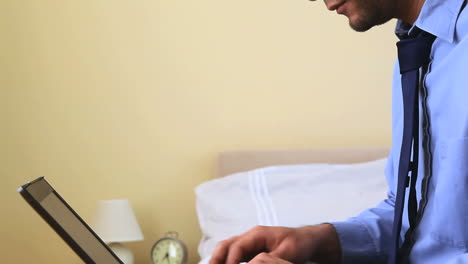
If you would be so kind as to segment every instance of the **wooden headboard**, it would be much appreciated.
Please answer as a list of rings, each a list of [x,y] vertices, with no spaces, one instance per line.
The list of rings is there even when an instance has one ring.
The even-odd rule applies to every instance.
[[[279,149],[257,150],[243,150],[227,151],[219,153],[217,168],[217,177],[222,177],[233,173],[245,171],[262,167],[277,165],[320,163],[328,163],[332,164],[343,163],[353,163],[369,161],[386,157],[390,149],[382,147],[381,148],[373,147],[371,148],[334,148],[312,149]]]

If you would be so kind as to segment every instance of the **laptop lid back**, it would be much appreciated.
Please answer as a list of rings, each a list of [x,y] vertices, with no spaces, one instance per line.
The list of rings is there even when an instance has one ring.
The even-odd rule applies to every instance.
[[[65,201],[42,176],[35,180],[20,187],[18,190],[23,197],[62,238],[80,257],[86,264],[124,264],[111,250]]]

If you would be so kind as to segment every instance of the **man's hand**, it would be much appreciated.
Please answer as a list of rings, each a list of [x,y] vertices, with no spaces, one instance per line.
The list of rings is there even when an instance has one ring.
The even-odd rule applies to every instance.
[[[326,264],[332,264],[339,263],[341,256],[341,251],[338,238],[335,230],[333,226],[329,224],[322,224],[324,225],[309,226],[298,228],[274,227],[258,226],[241,235],[226,240],[219,243],[212,256],[209,264],[236,264],[243,262],[251,261],[251,263],[286,263],[291,262],[297,264],[313,261]],[[262,252],[269,254],[261,254]]]
[[[275,257],[268,253],[260,253],[250,261],[249,260],[249,264],[262,264],[266,263],[271,264],[294,264],[292,263],[279,258]]]

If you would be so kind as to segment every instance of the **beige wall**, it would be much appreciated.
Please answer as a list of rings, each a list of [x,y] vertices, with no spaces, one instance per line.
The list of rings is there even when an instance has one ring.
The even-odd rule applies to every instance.
[[[76,257],[27,205],[16,192],[16,186],[43,174],[85,219],[91,219],[97,200],[126,197],[131,200],[145,236],[145,241],[127,244],[135,251],[138,263],[148,263],[148,253],[152,243],[169,230],[177,230],[190,248],[190,263],[197,263],[196,245],[200,236],[194,205],[193,187],[212,176],[215,153],[226,149],[343,146],[388,146],[390,142],[390,79],[394,54],[393,22],[362,35],[349,29],[345,18],[328,12],[321,2],[273,0],[197,0],[110,1],[100,0],[78,1],[38,1],[6,0],[1,7],[1,123],[0,248],[3,263],[81,263]]]

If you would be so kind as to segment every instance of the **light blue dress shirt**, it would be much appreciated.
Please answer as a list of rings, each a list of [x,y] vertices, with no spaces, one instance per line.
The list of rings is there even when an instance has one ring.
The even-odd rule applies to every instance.
[[[413,235],[414,241],[410,255],[411,264],[453,264],[468,263],[468,43],[468,12],[465,0],[426,0],[419,16],[414,25],[436,36],[431,53],[432,61],[423,80],[420,89],[420,155],[417,187],[418,193],[420,221]],[[398,172],[398,165],[403,127],[403,112],[401,88],[401,78],[397,62],[393,77],[392,106],[392,146],[385,173],[389,186],[388,198],[376,206],[346,221],[332,223],[338,232],[343,254],[343,263],[386,263],[391,239]],[[407,206],[405,207],[401,239],[408,228]],[[411,27],[399,22],[395,33],[400,34]]]

